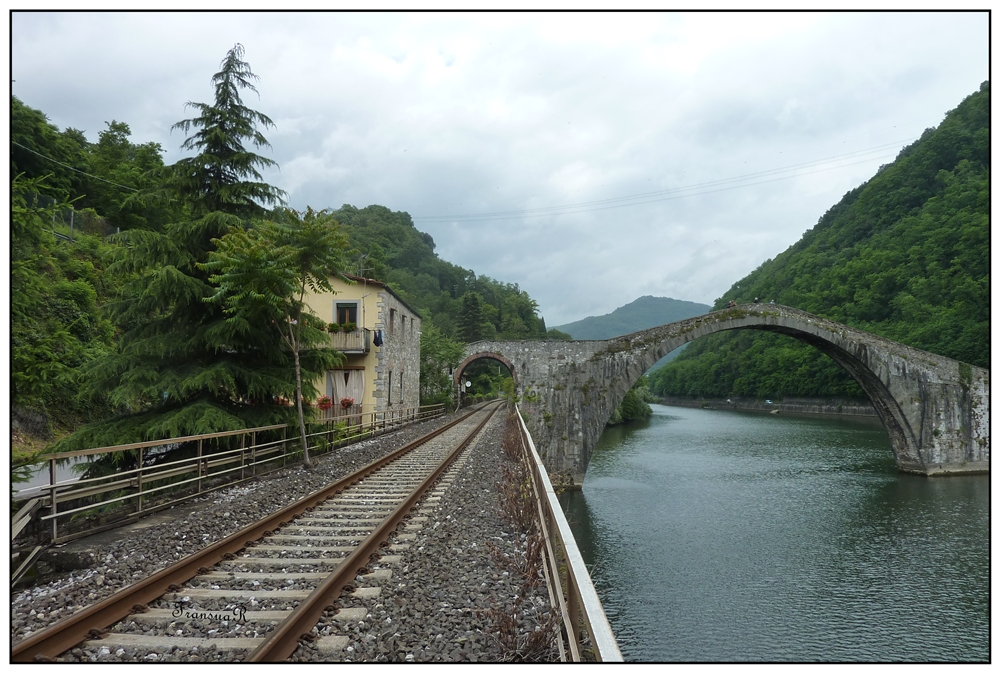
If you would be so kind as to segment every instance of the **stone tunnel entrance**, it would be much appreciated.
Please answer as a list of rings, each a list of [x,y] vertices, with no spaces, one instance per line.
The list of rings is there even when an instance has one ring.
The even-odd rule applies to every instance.
[[[989,371],[916,349],[787,306],[757,305],[730,308],[604,341],[556,341],[478,342],[467,346],[465,359],[455,372],[456,385],[469,363],[487,357],[505,363],[514,377],[524,417],[548,469],[580,485],[591,454],[608,418],[634,383],[658,360],[679,346],[707,334],[734,329],[753,329],[782,333],[815,346],[847,370],[867,394],[888,433],[899,470],[923,474],[989,472]]]

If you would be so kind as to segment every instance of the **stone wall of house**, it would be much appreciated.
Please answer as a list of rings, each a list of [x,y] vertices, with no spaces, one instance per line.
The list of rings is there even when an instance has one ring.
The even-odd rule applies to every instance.
[[[378,294],[378,321],[374,327],[383,331],[384,341],[381,347],[372,346],[377,358],[375,389],[376,411],[383,411],[391,409],[415,407],[419,405],[420,339],[421,319],[414,312],[388,291],[382,289]]]

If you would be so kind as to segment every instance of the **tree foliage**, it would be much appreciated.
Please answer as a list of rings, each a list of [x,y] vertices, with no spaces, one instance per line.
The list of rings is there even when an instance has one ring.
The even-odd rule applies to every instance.
[[[607,425],[616,425],[636,420],[649,419],[653,413],[649,403],[655,399],[650,392],[648,378],[644,375],[626,394],[607,422]]]
[[[420,404],[449,404],[454,397],[453,384],[451,373],[460,363],[463,353],[462,344],[445,336],[429,319],[422,322],[420,338]]]
[[[761,296],[919,348],[985,368],[990,364],[989,317],[989,83],[985,84],[949,113],[937,129],[930,129],[863,185],[845,195],[800,241],[738,282],[715,303],[719,309],[731,300],[745,302]],[[722,397],[734,394],[761,397],[801,396],[862,397],[861,389],[838,365],[808,346],[779,335],[742,333],[716,334],[693,342],[676,360],[653,375],[652,387],[658,394]]]
[[[110,349],[113,326],[99,313],[97,289],[102,271],[102,260],[96,238],[78,234],[74,245],[58,241],[51,231],[53,214],[70,206],[45,197],[45,178],[30,178],[15,176],[11,186],[11,402],[14,407],[33,410],[45,415],[54,408],[66,413],[88,411],[66,399],[66,391],[78,388],[80,367]]]
[[[430,235],[415,228],[409,215],[404,212],[394,212],[382,206],[371,206],[361,209],[345,204],[334,214],[345,228],[353,248],[353,273],[373,277],[388,283],[407,303],[417,309],[425,319],[430,317],[438,329],[449,338],[465,340],[460,323],[464,297],[469,293],[479,294],[482,315],[481,331],[473,330],[480,339],[546,339],[547,330],[534,300],[516,284],[502,283],[440,259],[434,251],[435,243]]]
[[[248,149],[248,143],[257,148],[271,147],[258,127],[269,128],[274,125],[269,117],[244,105],[240,95],[242,89],[258,92],[252,83],[259,79],[243,59],[244,47],[237,43],[227,54],[221,65],[221,70],[212,77],[215,88],[214,104],[188,102],[187,106],[196,109],[198,116],[178,122],[172,127],[186,132],[195,131],[181,144],[183,149],[197,151],[196,156],[179,160],[170,168],[171,190],[194,209],[192,214],[196,216],[219,211],[231,213],[245,219],[264,215],[265,207],[282,203],[285,195],[283,191],[261,181],[260,168],[276,166],[275,162]]]
[[[467,292],[462,298],[458,321],[459,336],[463,342],[470,343],[482,340],[485,334],[482,301],[481,296],[475,292]]]
[[[259,221],[250,229],[234,228],[216,242],[216,250],[209,253],[209,262],[197,266],[212,272],[208,280],[219,288],[206,302],[222,304],[226,325],[241,337],[251,335],[262,326],[276,334],[293,359],[295,376],[295,401],[300,429],[304,464],[311,465],[305,427],[303,400],[302,358],[307,355],[313,362],[311,369],[331,369],[342,362],[342,356],[330,349],[312,348],[326,342],[328,338],[322,320],[313,314],[305,303],[306,292],[334,294],[330,279],[335,276],[342,277],[346,239],[329,213],[308,209],[303,215],[286,210],[284,222]],[[310,399],[315,391],[310,389]]]
[[[124,280],[118,297],[107,306],[110,314],[123,331],[114,351],[86,368],[84,395],[105,396],[120,414],[79,430],[58,446],[63,450],[99,445],[220,431],[290,421],[292,417],[281,401],[295,398],[295,385],[291,354],[276,341],[264,323],[245,329],[227,320],[222,304],[205,301],[215,294],[204,265],[217,240],[230,231],[244,229],[247,215],[263,212],[262,203],[272,203],[279,192],[248,178],[260,177],[255,167],[270,162],[241,149],[247,141],[260,145],[263,139],[251,122],[261,119],[243,107],[237,92],[251,80],[250,68],[241,62],[242,48],[237,45],[227,56],[215,78],[216,106],[197,105],[202,116],[181,123],[181,128],[198,129],[188,145],[205,151],[170,170],[175,179],[167,184],[164,196],[176,203],[180,217],[164,225],[162,231],[134,228],[110,239],[119,246],[109,271]],[[312,377],[320,374],[304,364]]]

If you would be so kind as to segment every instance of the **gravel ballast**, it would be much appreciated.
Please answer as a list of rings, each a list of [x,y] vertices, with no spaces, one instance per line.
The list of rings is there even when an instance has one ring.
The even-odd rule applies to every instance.
[[[330,609],[314,630],[317,640],[303,643],[291,658],[295,661],[403,662],[407,661],[472,662],[521,660],[513,645],[551,620],[548,591],[543,581],[525,592],[520,577],[512,577],[501,556],[515,556],[525,543],[500,516],[496,482],[504,459],[498,446],[504,414],[501,410],[397,533],[383,559],[370,563],[368,576],[360,576],[354,586],[364,589],[337,600],[338,615]],[[12,595],[12,639],[13,643],[91,604],[234,532],[382,456],[454,418],[450,416],[417,424],[387,435],[345,447],[319,459],[314,469],[290,468],[204,497],[201,508],[177,519],[145,528],[128,538],[102,548],[93,567],[58,576]],[[178,645],[163,653],[115,645],[71,649],[58,659],[68,661],[240,661],[247,651],[211,647],[192,650]],[[547,646],[533,648],[528,659],[559,660],[552,638]],[[509,611],[513,604],[519,605],[504,638],[495,614]],[[254,636],[256,627],[246,626],[246,637]]]

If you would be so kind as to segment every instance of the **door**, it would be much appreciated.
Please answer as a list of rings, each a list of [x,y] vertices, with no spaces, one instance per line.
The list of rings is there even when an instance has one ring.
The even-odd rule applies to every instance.
[[[328,372],[328,393],[333,403],[334,416],[343,416],[360,413],[364,390],[364,369],[342,369],[340,370],[332,370]],[[347,399],[353,399],[353,404],[345,409],[341,401]]]

